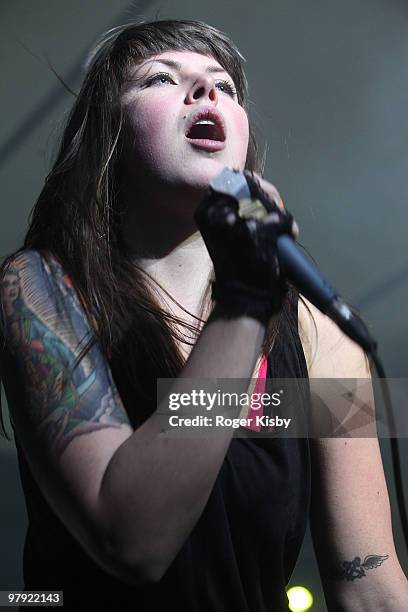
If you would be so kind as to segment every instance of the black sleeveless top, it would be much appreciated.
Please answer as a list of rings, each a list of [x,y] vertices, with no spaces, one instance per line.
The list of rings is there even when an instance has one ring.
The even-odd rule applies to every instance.
[[[64,590],[64,611],[104,609],[138,612],[280,612],[289,610],[285,587],[295,566],[306,528],[309,509],[310,487],[310,461],[308,438],[266,438],[263,434],[232,439],[204,511],[184,545],[162,579],[156,584],[141,588],[128,585],[111,576],[94,563],[64,526],[47,503],[33,478],[16,436],[16,442],[21,479],[26,502],[29,523],[25,541],[23,560],[24,588],[28,590]],[[308,378],[306,363],[297,328],[297,297],[292,296],[286,307],[286,317],[282,317],[280,332],[268,360],[267,378]],[[296,407],[297,419],[307,422],[307,397],[300,391]],[[111,370],[125,405],[127,391],[119,377]],[[266,380],[266,391],[272,381]]]

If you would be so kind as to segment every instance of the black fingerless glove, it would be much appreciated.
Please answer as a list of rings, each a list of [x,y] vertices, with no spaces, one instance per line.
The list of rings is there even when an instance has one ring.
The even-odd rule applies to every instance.
[[[287,289],[286,281],[281,277],[275,242],[280,234],[286,233],[292,235],[293,218],[289,213],[283,210],[264,193],[253,175],[247,175],[246,179],[251,186],[251,193],[262,197],[262,202],[252,202],[258,213],[245,218],[244,205],[249,202],[237,201],[234,197],[218,193],[210,187],[206,195],[195,211],[195,220],[214,264],[215,278],[212,287],[212,297],[217,303],[222,305],[227,316],[234,317],[245,315],[253,317],[266,326],[271,317],[280,311]],[[268,214],[273,212],[273,218],[264,218]]]

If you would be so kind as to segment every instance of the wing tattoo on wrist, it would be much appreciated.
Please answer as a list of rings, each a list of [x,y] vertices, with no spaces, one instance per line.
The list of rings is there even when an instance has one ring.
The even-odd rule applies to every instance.
[[[357,556],[351,561],[343,561],[340,567],[334,570],[331,577],[334,579],[351,581],[366,576],[366,570],[377,568],[390,556],[388,555],[378,555],[372,554],[365,557],[363,561]]]

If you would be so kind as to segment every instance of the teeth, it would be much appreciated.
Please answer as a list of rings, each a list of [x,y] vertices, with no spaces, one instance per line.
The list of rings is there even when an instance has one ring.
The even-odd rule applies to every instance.
[[[202,125],[206,124],[211,125],[216,125],[214,121],[206,119],[201,120],[197,121],[194,125]]]
[[[207,116],[207,118],[203,118],[195,122],[190,128],[186,136],[189,138],[194,138],[202,140],[204,139],[218,141],[224,141],[225,137],[222,129],[219,124],[214,121]]]

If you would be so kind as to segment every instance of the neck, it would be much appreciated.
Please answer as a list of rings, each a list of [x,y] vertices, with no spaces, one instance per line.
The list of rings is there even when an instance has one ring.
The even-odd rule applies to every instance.
[[[181,243],[165,256],[158,258],[140,258],[137,264],[151,276],[185,308],[195,314],[201,301],[212,270],[212,263],[200,233],[196,232]]]
[[[201,307],[207,285],[213,270],[212,262],[200,233],[195,225],[193,214],[197,203],[186,197],[184,202],[179,200],[175,201],[171,198],[159,201],[145,200],[139,194],[137,200],[130,206],[128,198],[125,218],[123,220],[123,238],[133,260],[170,294],[181,306],[196,316],[201,316]],[[176,315],[193,322],[184,311],[180,308],[162,291],[153,283],[160,303]],[[144,204],[148,201],[149,205]]]
[[[146,180],[137,182],[133,180],[123,180],[120,196],[124,210],[122,218],[122,234],[127,247],[135,258],[142,260],[149,260],[160,259],[170,254],[180,246],[189,246],[191,238],[198,232],[194,219],[194,212],[198,204],[204,195],[204,191],[185,186],[181,188],[171,184],[159,185],[153,181]]]

